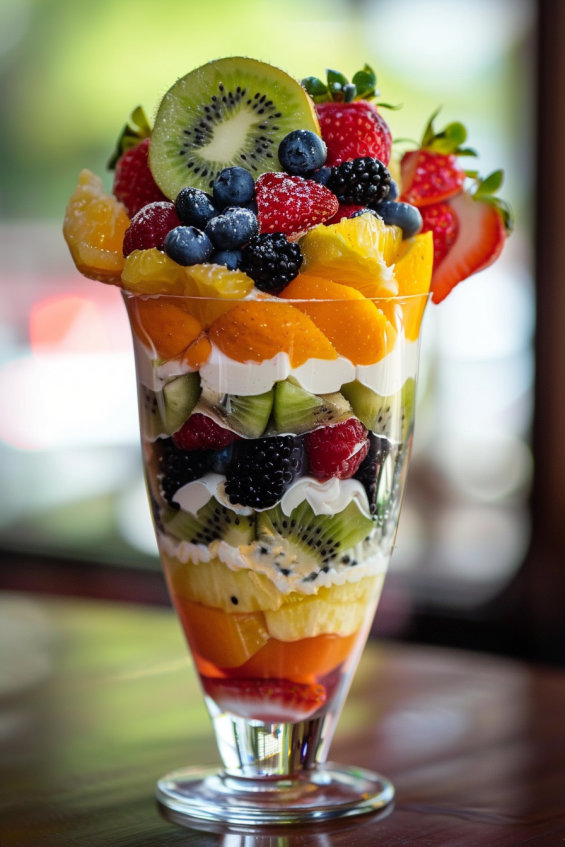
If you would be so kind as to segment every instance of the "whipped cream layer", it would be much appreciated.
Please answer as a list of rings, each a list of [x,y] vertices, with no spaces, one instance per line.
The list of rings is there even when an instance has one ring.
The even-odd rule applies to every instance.
[[[390,353],[374,364],[356,366],[343,356],[333,360],[311,358],[298,367],[292,367],[287,353],[281,352],[272,358],[261,362],[238,362],[228,357],[213,344],[210,359],[199,371],[203,385],[216,393],[249,396],[265,393],[278,381],[290,378],[304,389],[315,394],[326,394],[339,391],[341,386],[356,379],[377,393],[384,396],[393,394],[400,390],[408,378],[416,376],[418,367],[419,341],[402,343],[398,342]],[[142,384],[158,392],[168,380],[191,371],[187,363],[180,359],[164,362],[154,359],[152,351],[138,339],[134,337],[134,345],[138,378]]]
[[[340,480],[334,477],[324,482],[309,476],[302,476],[293,481],[283,496],[280,505],[284,514],[289,517],[293,510],[306,500],[316,516],[337,514],[343,511],[354,500],[362,513],[370,519],[371,515],[367,494],[362,484],[356,479]],[[228,508],[240,514],[251,515],[254,510],[249,507],[235,505],[230,502],[225,493],[225,476],[214,473],[209,473],[199,479],[186,484],[175,493],[173,500],[184,511],[196,516],[198,511],[213,497]],[[266,511],[257,509],[254,511]]]
[[[307,595],[315,595],[320,588],[357,582],[365,577],[385,574],[388,566],[390,555],[382,553],[374,542],[362,542],[340,557],[350,559],[347,564],[338,559],[325,571],[319,570],[315,579],[311,579],[312,563],[305,560],[296,562],[295,568],[289,573],[282,573],[272,556],[254,556],[253,545],[236,548],[223,541],[216,541],[208,546],[176,540],[167,535],[158,533],[158,542],[162,553],[177,560],[182,564],[204,565],[214,559],[218,559],[232,571],[251,570],[264,575],[271,580],[278,590],[285,595],[295,592]]]

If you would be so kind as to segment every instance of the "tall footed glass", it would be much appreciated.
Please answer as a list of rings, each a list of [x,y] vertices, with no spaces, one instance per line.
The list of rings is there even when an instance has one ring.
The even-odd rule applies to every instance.
[[[250,300],[124,295],[133,331],[139,392],[141,434],[148,490],[159,548],[170,592],[192,652],[224,765],[220,772],[190,768],[171,773],[158,781],[157,798],[178,817],[245,824],[306,822],[354,815],[385,807],[395,794],[388,779],[372,772],[325,763],[334,730],[374,616],[394,542],[412,441],[420,324],[427,300],[426,294],[369,301],[356,293],[348,300],[288,300],[261,295]]]

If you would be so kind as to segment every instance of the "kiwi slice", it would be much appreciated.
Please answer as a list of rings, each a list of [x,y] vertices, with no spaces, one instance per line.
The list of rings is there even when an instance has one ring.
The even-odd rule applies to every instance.
[[[343,421],[352,416],[352,410],[350,405],[341,394],[337,393],[317,396],[286,380],[276,383],[275,388],[273,410],[274,425],[277,433],[300,434],[308,432],[322,426]]]
[[[182,188],[190,186],[209,192],[217,176],[225,167],[238,166],[246,168],[256,179],[261,173],[282,170],[278,157],[278,145],[291,130],[304,129],[321,134],[312,100],[297,81],[280,69],[253,59],[234,57],[211,62],[193,71],[176,82],[163,98],[158,110],[151,138],[150,153],[150,167],[156,182],[167,197],[174,200]]]
[[[213,498],[198,511],[196,517],[186,511],[167,509],[163,515],[163,525],[168,532],[177,538],[193,544],[210,544],[215,541],[222,540],[235,547],[249,544],[255,537],[254,516],[249,517],[238,514],[224,506]]]
[[[373,521],[362,514],[355,502],[351,502],[343,511],[337,514],[316,516],[308,502],[302,502],[289,516],[285,515],[280,506],[257,514],[257,539],[256,546],[260,556],[262,548],[267,556],[272,551],[275,561],[282,573],[298,570],[305,574],[305,579],[313,581],[320,571],[327,571],[333,561],[340,558],[348,550],[367,538],[373,530],[375,525]],[[350,557],[346,556],[348,563],[354,564]]]
[[[156,392],[146,386],[140,385],[140,408],[142,433],[150,440],[154,440],[162,435],[171,435],[179,429],[188,418],[198,401],[201,391],[199,374],[194,372],[180,376],[165,385],[162,392]]]
[[[401,390],[390,396],[381,396],[357,380],[342,386],[341,392],[351,404],[355,414],[364,425],[371,431],[377,434],[382,435],[395,442],[404,442],[409,434],[413,422],[414,414],[416,384],[414,378],[408,378]]]
[[[202,392],[198,403],[194,409],[194,412],[206,415],[214,419],[222,426],[231,430],[244,438],[259,438],[264,432],[268,423],[273,405],[274,390],[272,389],[260,395],[249,396],[241,395],[219,394],[205,388]]]

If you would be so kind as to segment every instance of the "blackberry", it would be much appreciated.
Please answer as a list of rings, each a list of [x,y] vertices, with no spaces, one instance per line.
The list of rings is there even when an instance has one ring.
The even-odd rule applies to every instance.
[[[391,176],[384,164],[374,157],[361,157],[353,160],[344,162],[338,166],[333,168],[327,187],[337,196],[340,203],[350,205],[373,205],[380,202],[386,198],[390,190]]]
[[[368,453],[355,474],[354,478],[361,482],[365,489],[368,497],[371,514],[376,515],[378,510],[377,495],[381,473],[385,460],[389,453],[391,448],[390,442],[384,437],[369,433],[370,446]]]
[[[234,457],[226,473],[225,491],[231,503],[261,509],[270,508],[280,501],[292,481],[301,473],[304,463],[304,451],[302,440],[289,436],[281,436],[237,442],[234,445]]]
[[[178,504],[173,501],[173,497],[179,489],[188,483],[200,478],[210,469],[214,450],[203,450],[183,451],[176,448],[172,439],[170,438],[163,441],[161,448],[162,452],[159,458],[159,472],[158,476],[161,493],[165,500],[174,508],[179,509]]]
[[[303,257],[298,244],[289,242],[283,233],[268,233],[254,236],[243,249],[240,269],[253,279],[258,289],[276,295],[297,276],[303,261]]]

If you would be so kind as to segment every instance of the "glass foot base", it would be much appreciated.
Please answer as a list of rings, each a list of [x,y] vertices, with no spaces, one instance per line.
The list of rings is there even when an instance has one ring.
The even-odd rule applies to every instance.
[[[394,800],[394,787],[386,778],[367,770],[328,763],[325,767],[302,773],[292,778],[274,778],[252,779],[227,776],[211,769],[189,768],[175,771],[158,780],[156,794],[158,802],[174,813],[175,822],[189,826],[192,821],[213,821],[243,826],[248,825],[293,824],[340,819],[382,810]]]

